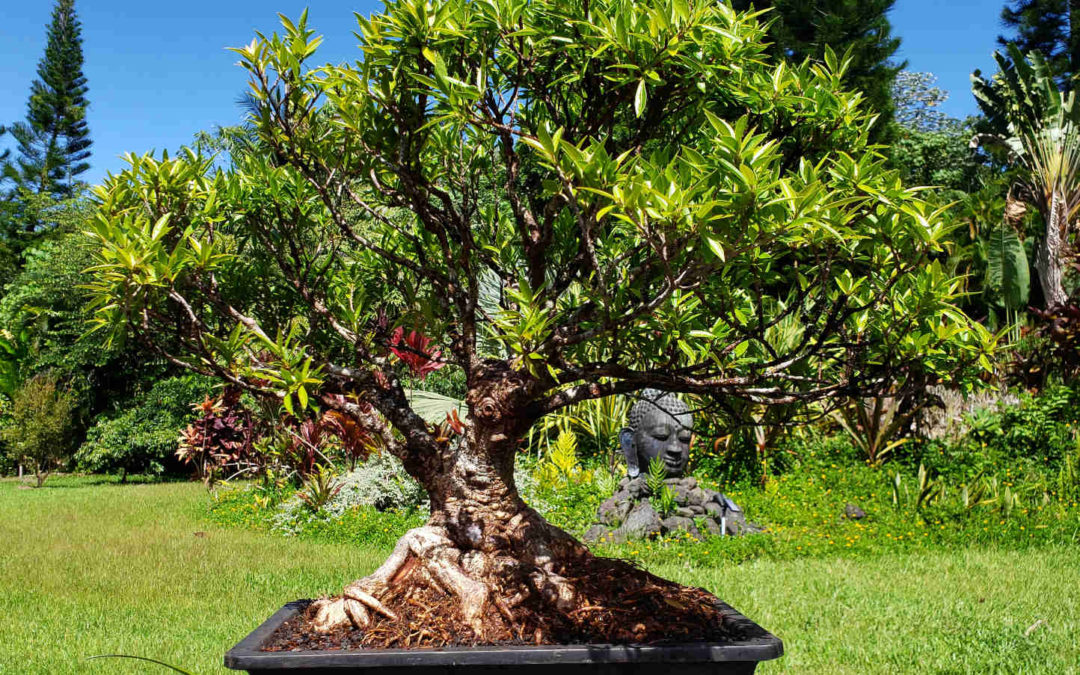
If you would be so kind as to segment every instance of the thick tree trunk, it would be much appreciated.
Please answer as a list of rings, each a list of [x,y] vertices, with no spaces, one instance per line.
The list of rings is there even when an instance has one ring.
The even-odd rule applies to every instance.
[[[386,562],[372,574],[345,587],[342,597],[319,600],[310,611],[311,626],[321,634],[362,629],[366,646],[443,646],[454,643],[514,642],[547,643],[570,641],[619,642],[683,638],[689,640],[714,638],[722,622],[716,612],[715,598],[703,591],[666,582],[624,562],[593,557],[573,536],[554,526],[523,502],[513,481],[514,458],[529,418],[518,409],[502,404],[503,397],[486,397],[471,391],[469,396],[470,414],[464,435],[454,441],[434,440],[428,448],[409,447],[403,458],[407,469],[427,489],[432,511],[427,524],[404,535]]]
[[[1063,267],[1062,256],[1068,215],[1065,202],[1060,192],[1055,191],[1052,197],[1050,213],[1047,218],[1045,235],[1040,243],[1036,256],[1036,266],[1043,295],[1046,309],[1051,309],[1065,303],[1068,299],[1063,286]]]
[[[550,524],[523,502],[513,481],[513,468],[518,438],[507,436],[502,429],[474,425],[456,442],[426,449],[423,465],[409,467],[428,491],[432,515],[423,527],[410,531],[399,541],[389,559],[375,573],[348,586],[342,599],[323,603],[315,625],[325,631],[349,623],[366,628],[378,616],[398,622],[399,616],[382,601],[393,594],[396,586],[425,586],[456,598],[459,617],[477,640],[506,639],[515,633],[514,609],[523,604],[551,606],[556,611],[568,612],[574,608],[576,593],[563,573],[589,556],[587,549],[568,534]]]

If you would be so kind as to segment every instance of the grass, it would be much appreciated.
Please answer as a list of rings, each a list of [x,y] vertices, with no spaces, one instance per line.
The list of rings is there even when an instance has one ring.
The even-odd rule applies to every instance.
[[[5,542],[0,564],[0,631],[0,673],[148,673],[148,664],[84,660],[92,654],[117,653],[150,656],[202,673],[225,672],[220,665],[224,651],[285,602],[339,589],[343,581],[373,568],[384,554],[369,548],[276,538],[251,532],[211,528],[200,519],[208,496],[200,484],[180,483],[149,485],[83,485],[76,481],[52,480],[41,490],[18,489],[14,481],[0,481],[0,541]]]
[[[785,640],[785,657],[758,670],[764,673],[1080,673],[1080,592],[1076,586],[1078,550],[1075,546],[1018,551],[970,550],[885,555],[864,560],[818,558],[789,561],[762,561],[705,569],[665,564],[652,569],[661,576],[705,587]],[[1025,637],[1025,632],[1040,619],[1045,622]]]
[[[374,568],[387,552],[386,545],[368,546],[310,538],[290,538],[242,528],[221,528],[207,520],[207,497],[200,484],[121,485],[61,477],[40,490],[20,489],[15,481],[0,481],[0,541],[5,542],[0,564],[0,660],[0,673],[155,673],[150,665],[131,662],[84,660],[95,653],[122,653],[155,657],[204,675],[223,671],[222,653],[287,600],[336,591],[342,584]],[[785,640],[787,655],[760,672],[837,673],[941,672],[1077,673],[1080,662],[1080,594],[1076,582],[1080,546],[1050,544],[1017,549],[986,545],[979,548],[905,551],[857,558],[827,555],[793,559],[721,560],[709,565],[668,557],[649,564],[658,574],[708,588]],[[1025,636],[1027,629],[1041,619],[1045,622]]]

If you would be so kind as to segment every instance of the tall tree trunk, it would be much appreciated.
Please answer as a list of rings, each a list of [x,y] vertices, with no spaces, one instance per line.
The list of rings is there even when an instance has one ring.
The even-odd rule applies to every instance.
[[[1063,284],[1063,270],[1062,255],[1068,216],[1065,201],[1059,191],[1055,190],[1052,196],[1051,207],[1046,223],[1046,231],[1036,254],[1036,266],[1044,298],[1045,308],[1051,309],[1065,303],[1067,299]]]

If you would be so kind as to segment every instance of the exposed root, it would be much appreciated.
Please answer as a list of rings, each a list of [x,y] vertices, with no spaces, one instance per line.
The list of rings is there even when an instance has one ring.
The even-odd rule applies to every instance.
[[[314,630],[320,632],[319,644],[339,644],[342,648],[435,647],[470,644],[538,644],[655,642],[669,640],[722,640],[732,637],[725,628],[714,595],[665,581],[625,562],[594,557],[586,552],[572,550],[569,559],[557,540],[549,547],[540,540],[532,542],[529,556],[511,556],[501,552],[461,551],[437,525],[410,530],[399,542],[390,558],[373,574],[348,586],[340,598],[315,602],[290,637],[281,638],[282,644],[309,644],[304,636]]]
[[[320,600],[316,603],[313,624],[315,630],[326,633],[350,623],[359,630],[371,626],[373,612],[393,621],[397,620],[397,615],[383,604],[378,598],[414,580],[416,576],[440,592],[453,594],[459,601],[461,618],[481,640],[485,631],[483,616],[490,593],[489,587],[471,576],[461,567],[461,553],[439,528],[427,526],[412,530],[403,536],[386,562],[372,574],[347,586],[341,598]]]

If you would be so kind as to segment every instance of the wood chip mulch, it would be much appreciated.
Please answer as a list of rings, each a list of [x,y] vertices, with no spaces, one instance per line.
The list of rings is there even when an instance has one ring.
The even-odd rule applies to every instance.
[[[548,604],[527,601],[509,611],[514,621],[506,620],[506,612],[492,611],[487,614],[484,626],[487,638],[481,642],[461,618],[456,599],[428,585],[404,582],[380,600],[399,617],[396,621],[379,616],[373,625],[362,631],[349,626],[325,634],[317,632],[310,626],[315,613],[310,606],[282,625],[262,647],[263,651],[335,650],[461,647],[487,645],[657,644],[695,642],[726,643],[744,637],[736,627],[727,622],[715,596],[701,589],[686,587],[659,578],[627,562],[601,558],[589,558],[563,573],[576,587],[580,601],[577,608],[567,613],[553,612]]]

